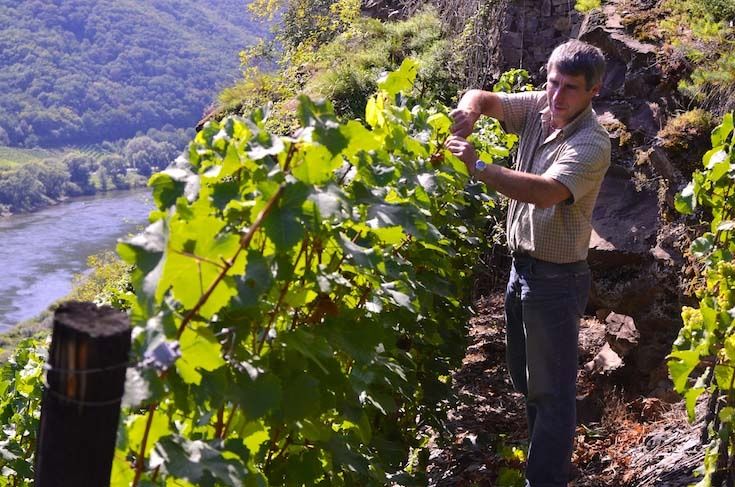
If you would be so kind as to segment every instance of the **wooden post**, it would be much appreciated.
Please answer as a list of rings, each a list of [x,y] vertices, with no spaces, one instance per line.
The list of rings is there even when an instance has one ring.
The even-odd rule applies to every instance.
[[[42,398],[41,415],[35,461],[35,487],[94,487],[109,486],[120,411],[120,402],[123,394],[131,339],[131,330],[128,319],[124,313],[107,306],[98,307],[92,303],[69,302],[60,306],[54,316],[52,340],[48,360],[47,385]]]

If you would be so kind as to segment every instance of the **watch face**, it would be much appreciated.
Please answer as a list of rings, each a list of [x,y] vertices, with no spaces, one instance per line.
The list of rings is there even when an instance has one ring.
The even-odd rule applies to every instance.
[[[478,171],[482,171],[486,168],[486,164],[485,162],[481,160],[477,160],[475,163],[475,170]]]

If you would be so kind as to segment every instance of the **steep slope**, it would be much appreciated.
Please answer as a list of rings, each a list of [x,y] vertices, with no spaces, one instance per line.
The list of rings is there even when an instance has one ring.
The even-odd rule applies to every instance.
[[[49,1],[32,0],[21,2],[4,2],[0,7],[0,57],[3,67],[0,78],[0,144],[19,146],[54,146],[64,144],[92,143],[133,136],[136,132],[169,124],[175,127],[190,127],[196,122],[204,107],[212,101],[217,89],[231,82],[237,75],[239,63],[238,52],[265,32],[265,28],[253,22],[248,15],[245,2],[233,0],[172,0],[133,1],[93,0]]]

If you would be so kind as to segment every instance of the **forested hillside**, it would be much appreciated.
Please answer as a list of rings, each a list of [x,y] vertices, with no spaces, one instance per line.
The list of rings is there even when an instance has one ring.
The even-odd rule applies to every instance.
[[[131,137],[150,128],[160,128],[167,124],[176,127],[191,127],[200,117],[203,109],[212,101],[217,89],[232,82],[239,66],[238,51],[264,34],[261,26],[251,20],[244,1],[232,0],[151,0],[146,2],[129,0],[69,0],[61,1],[29,0],[21,2],[2,2],[0,9],[0,145],[32,147],[88,144]]]

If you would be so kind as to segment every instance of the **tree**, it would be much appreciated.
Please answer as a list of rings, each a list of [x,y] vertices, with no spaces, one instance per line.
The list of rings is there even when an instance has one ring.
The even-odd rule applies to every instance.
[[[131,139],[126,145],[124,152],[124,156],[129,166],[135,168],[141,175],[150,176],[155,169],[165,167],[173,158],[177,152],[177,148],[172,144],[168,142],[157,142],[147,135],[142,135]]]
[[[70,176],[70,181],[79,186],[83,193],[88,194],[94,194],[94,188],[90,183],[90,179],[91,173],[95,170],[97,166],[95,162],[91,157],[78,153],[74,153],[66,156],[62,162],[67,166]]]
[[[44,186],[35,176],[32,169],[27,166],[22,166],[19,168],[8,172],[0,176],[0,203],[8,205],[14,210],[28,210],[33,209],[45,203],[46,199],[44,192]]]
[[[114,186],[121,189],[129,186],[125,178],[127,170],[127,166],[123,157],[116,154],[110,154],[101,158],[99,162],[101,169],[104,169],[104,174],[99,175],[101,181],[105,173],[111,179]]]
[[[43,185],[45,194],[50,197],[55,199],[63,196],[63,189],[65,184],[71,179],[67,168],[62,162],[53,160],[46,160],[37,164],[32,164],[36,169],[36,177]]]

